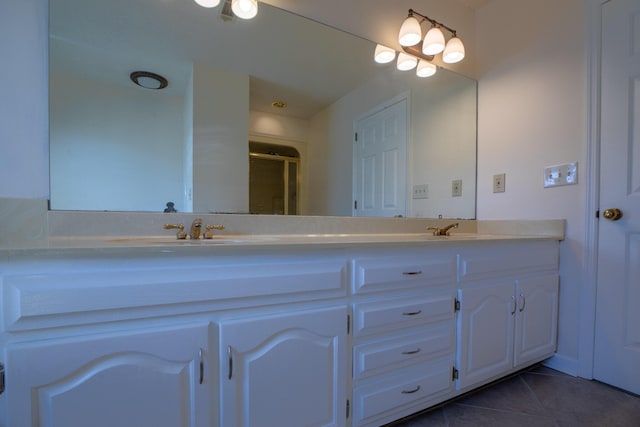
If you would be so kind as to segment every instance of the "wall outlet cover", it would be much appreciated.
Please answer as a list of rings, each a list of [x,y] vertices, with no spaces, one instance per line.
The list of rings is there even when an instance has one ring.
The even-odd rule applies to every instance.
[[[493,176],[493,192],[496,193],[502,193],[506,191],[506,184],[505,182],[506,178],[506,174],[504,173],[500,173],[502,174],[497,174]]]
[[[462,195],[462,180],[458,179],[459,180],[453,180],[452,183],[452,197],[461,197]]]
[[[578,166],[577,162],[576,162],[546,167],[544,170],[544,177],[543,182],[545,188],[556,186],[573,185],[578,183]]]

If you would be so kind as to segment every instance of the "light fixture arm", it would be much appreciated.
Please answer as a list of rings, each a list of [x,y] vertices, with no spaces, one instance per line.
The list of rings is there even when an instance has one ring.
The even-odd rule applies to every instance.
[[[409,54],[428,61],[430,62],[434,60],[434,55],[428,55],[424,54],[418,44],[413,46],[401,46],[404,51]]]
[[[431,23],[434,26],[445,28],[447,30],[451,33],[453,37],[456,37],[456,30],[453,29],[449,27],[444,24],[437,21],[428,17],[425,15],[419,13],[412,9],[408,9],[408,16],[410,17],[414,17],[416,16],[421,18],[423,20],[419,22],[421,23],[427,21]]]

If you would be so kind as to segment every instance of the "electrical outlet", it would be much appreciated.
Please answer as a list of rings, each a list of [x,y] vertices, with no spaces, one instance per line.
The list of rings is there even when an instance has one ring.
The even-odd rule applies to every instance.
[[[506,175],[507,174],[503,173],[501,174],[497,174],[493,176],[493,192],[496,193],[501,193],[506,191],[506,185],[505,183]]]
[[[544,170],[544,188],[548,187],[577,184],[578,180],[578,166],[576,161],[572,163],[570,163],[559,165],[546,167]]]
[[[453,180],[452,183],[452,197],[461,197],[462,195],[462,180],[458,179],[459,180]]]
[[[423,184],[421,185],[414,185],[413,188],[413,199],[428,199],[429,188],[429,184]]]

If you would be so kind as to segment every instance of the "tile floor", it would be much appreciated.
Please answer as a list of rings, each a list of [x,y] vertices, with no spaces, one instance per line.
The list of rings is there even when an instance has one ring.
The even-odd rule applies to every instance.
[[[569,376],[542,366],[538,366],[529,371],[468,395],[424,414],[389,425],[395,427],[485,427],[631,427],[640,427],[640,397],[629,394],[599,382],[586,380]]]

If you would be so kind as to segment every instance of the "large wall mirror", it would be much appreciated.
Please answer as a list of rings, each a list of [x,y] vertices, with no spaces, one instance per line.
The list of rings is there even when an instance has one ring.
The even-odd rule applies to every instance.
[[[356,182],[364,182],[368,196],[385,199],[385,184],[372,181],[376,171],[389,171],[391,165],[401,177],[398,210],[382,213],[415,217],[475,218],[477,89],[476,81],[440,68],[431,78],[418,78],[414,72],[398,72],[393,64],[381,65],[373,62],[374,43],[260,2],[258,17],[247,21],[232,16],[228,7],[203,8],[190,0],[50,0],[50,116],[51,208],[57,210],[82,210],[162,212],[170,201],[178,212],[227,213],[250,213],[250,144],[285,148],[277,151],[298,153],[296,183],[287,185],[295,200],[296,214],[346,216],[363,215],[356,205]],[[400,99],[406,105],[401,110],[406,150],[393,164],[385,160],[361,171],[367,156],[354,149],[356,129]],[[133,71],[148,71],[165,77],[169,85],[162,90],[142,88],[129,79]],[[372,141],[376,132],[387,132],[392,126],[383,126],[366,135]],[[268,213],[268,197],[261,201]],[[272,213],[283,213],[281,206]]]

